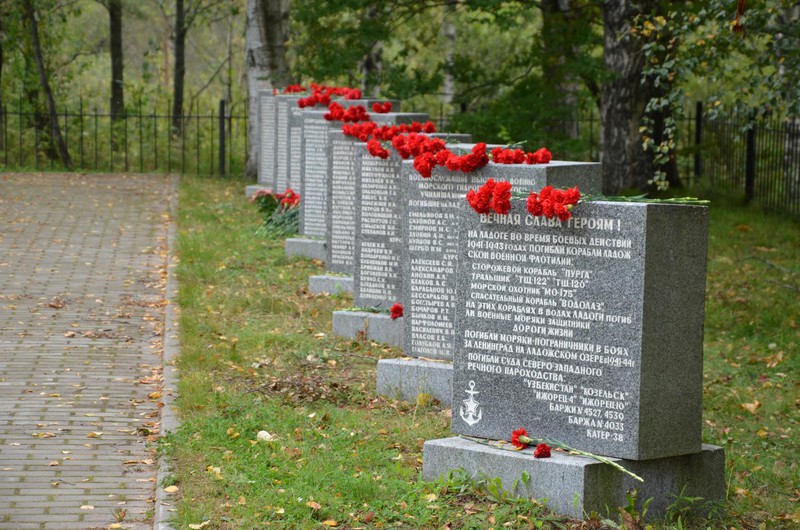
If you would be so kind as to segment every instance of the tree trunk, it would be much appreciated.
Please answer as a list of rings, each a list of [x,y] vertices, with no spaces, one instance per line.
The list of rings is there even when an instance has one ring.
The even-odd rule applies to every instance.
[[[186,22],[186,16],[184,0],[176,0],[175,23],[173,41],[174,56],[173,89],[172,128],[177,133],[182,132],[183,124],[183,108],[185,77],[185,48],[187,31]]]
[[[378,97],[380,93],[380,73],[382,69],[382,63],[383,41],[380,40],[373,43],[362,60],[360,66],[360,70],[362,77],[362,91],[365,96],[370,95],[373,97]],[[367,13],[367,22],[374,20],[379,16],[379,6],[372,6]]]
[[[601,100],[601,158],[603,177],[603,190],[605,194],[617,194],[624,190],[644,188],[653,171],[643,151],[639,129],[649,93],[641,84],[643,65],[642,42],[629,33],[635,15],[653,4],[653,0],[645,0],[635,3],[630,0],[605,0],[603,4],[604,36],[604,63],[609,77],[603,84]]]
[[[444,10],[444,15],[440,33],[444,42],[444,60],[447,67],[443,72],[442,92],[440,96],[441,110],[439,124],[442,129],[444,125],[443,120],[453,112],[451,108],[455,93],[455,82],[452,63],[457,43],[457,28],[455,22],[457,4],[458,0],[447,0]]]
[[[3,85],[2,81],[2,77],[4,61],[4,42],[5,38],[4,23],[5,16],[4,7],[0,7],[0,150],[5,151],[6,148],[5,143],[5,136],[3,133],[5,130],[4,123],[7,118],[4,112],[5,108],[5,100],[2,89]]]
[[[552,105],[551,116],[547,128],[549,135],[554,137],[574,139],[579,138],[578,115],[578,101],[577,92],[579,88],[578,81],[575,76],[570,74],[566,62],[575,55],[570,36],[574,30],[569,14],[571,8],[570,0],[542,0],[541,7],[543,21],[541,39],[543,50],[542,55],[546,61],[542,66],[549,85],[548,104]]]
[[[258,90],[281,87],[292,83],[292,77],[286,54],[289,26],[289,0],[248,0],[247,9],[246,51],[248,94],[248,138],[250,138],[246,171],[247,176],[252,178],[256,177],[259,152],[258,109]]]
[[[108,0],[107,6],[109,14],[111,71],[111,89],[110,110],[111,118],[115,121],[121,118],[125,112],[123,74],[124,69],[123,56],[122,27],[122,0]]]
[[[67,146],[61,134],[58,122],[58,117],[52,93],[45,67],[39,36],[34,6],[31,0],[23,0],[24,15],[29,26],[30,33],[40,84],[45,96],[48,108],[49,125],[51,136],[51,140],[54,144],[62,164],[68,169],[72,169],[73,165]]]

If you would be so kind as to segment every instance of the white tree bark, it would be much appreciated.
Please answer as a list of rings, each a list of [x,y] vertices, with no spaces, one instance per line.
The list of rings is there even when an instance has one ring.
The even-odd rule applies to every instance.
[[[246,174],[253,179],[257,173],[259,151],[258,94],[259,89],[271,89],[281,87],[291,82],[291,75],[286,57],[286,42],[288,38],[289,12],[289,0],[247,0],[246,51],[248,102],[248,134],[249,142]]]

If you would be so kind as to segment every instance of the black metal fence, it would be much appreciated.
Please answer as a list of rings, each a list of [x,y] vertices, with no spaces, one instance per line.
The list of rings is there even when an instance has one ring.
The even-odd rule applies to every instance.
[[[76,170],[112,172],[127,171],[217,175],[241,174],[245,171],[247,156],[247,115],[231,115],[223,101],[208,113],[184,116],[180,129],[173,128],[169,102],[146,111],[141,104],[115,120],[110,114],[87,108],[81,102],[77,111],[64,111],[58,115],[59,124]],[[750,114],[721,118],[709,118],[703,111],[702,104],[698,103],[678,121],[677,152],[680,177],[690,188],[711,188],[755,202],[772,211],[800,217],[800,121],[777,118],[754,118]],[[20,170],[64,170],[55,154],[46,124],[46,116],[26,109],[20,99],[16,106],[0,105],[0,168]],[[582,110],[577,119],[575,140],[565,150],[578,159],[597,160],[599,156],[600,123],[596,108],[591,106]]]
[[[704,115],[702,104],[698,103],[684,120],[685,133],[678,136],[678,151],[682,177],[690,186],[712,188],[721,192],[740,196],[749,202],[754,202],[771,211],[800,216],[800,119],[793,120],[779,117],[759,117],[740,114],[722,118],[710,118]]]
[[[178,129],[172,126],[171,102],[166,102],[160,110],[155,106],[146,110],[142,104],[136,104],[135,109],[113,119],[110,114],[86,108],[81,99],[78,109],[58,113],[60,129],[73,163],[73,170],[108,172],[120,171],[220,175],[240,174],[245,171],[247,152],[247,116],[233,115],[227,110],[225,101],[220,101],[218,109],[212,109],[208,112],[184,116]],[[0,168],[20,170],[65,170],[55,152],[49,131],[47,114],[26,109],[21,99],[16,106],[0,105]]]
[[[682,183],[696,192],[712,189],[723,194],[738,196],[749,202],[757,203],[769,211],[800,217],[800,118],[793,120],[775,116],[755,118],[752,113],[722,117],[709,117],[699,102],[677,119],[676,151],[679,173]],[[581,109],[576,118],[575,142],[566,152],[581,160],[599,160],[600,122],[596,107],[592,105]]]

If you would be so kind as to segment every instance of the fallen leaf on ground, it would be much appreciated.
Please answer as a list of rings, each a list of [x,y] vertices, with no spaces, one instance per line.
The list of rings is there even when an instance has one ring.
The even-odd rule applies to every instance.
[[[322,522],[322,525],[330,527],[337,527],[338,525],[338,523],[334,520],[326,520]]]
[[[197,524],[189,524],[188,527],[192,530],[198,530],[210,524],[210,520],[206,520],[201,523]]]
[[[94,506],[90,505],[83,505],[79,507],[81,508],[79,509],[84,510],[94,510]]]
[[[742,408],[753,414],[755,414],[757,410],[761,405],[761,403],[757,401],[756,401],[752,403],[742,403],[740,404],[741,408]]]
[[[315,510],[319,510],[321,507],[322,506],[318,503],[314,501],[309,501],[305,503],[307,504],[305,505]]]
[[[171,494],[176,492],[180,489],[177,486],[173,485],[169,486],[164,488],[164,492]]]

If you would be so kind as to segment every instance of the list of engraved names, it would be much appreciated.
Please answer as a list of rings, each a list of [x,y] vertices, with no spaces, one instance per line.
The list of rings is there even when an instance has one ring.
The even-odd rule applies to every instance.
[[[304,235],[324,237],[326,233],[326,225],[328,154],[328,133],[330,129],[329,124],[320,117],[316,120],[306,115],[303,126],[304,148],[304,178],[302,199],[303,203],[302,215]]]
[[[401,220],[399,210],[399,162],[396,155],[384,160],[364,154],[361,158],[360,193],[360,219],[358,244],[359,262],[359,281],[357,295],[358,303],[371,305],[390,306],[401,299],[401,252],[403,244],[401,234]]]
[[[556,219],[517,214],[501,215],[481,215],[480,228],[468,230],[465,237],[468,272],[465,306],[465,326],[462,341],[466,371],[499,375],[522,396],[540,405],[534,405],[589,439],[623,442],[627,432],[634,428],[625,414],[635,396],[628,388],[617,383],[626,371],[633,372],[640,354],[631,307],[614,295],[612,287],[624,278],[627,264],[636,259],[635,246],[624,220],[617,218],[574,217],[563,223]],[[508,230],[509,225],[520,228]]]
[[[349,138],[335,137],[330,139],[331,145],[331,209],[330,213],[331,247],[331,262],[328,266],[340,266],[348,269],[352,273],[354,254],[355,224],[355,190],[354,157],[355,142]]]

